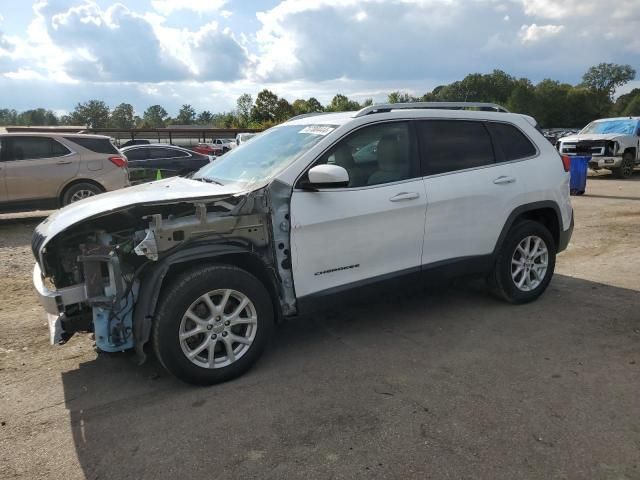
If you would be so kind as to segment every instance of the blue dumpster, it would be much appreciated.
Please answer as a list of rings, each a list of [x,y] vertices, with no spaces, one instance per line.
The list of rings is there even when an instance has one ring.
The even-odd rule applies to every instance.
[[[572,156],[570,166],[570,191],[571,195],[580,195],[584,194],[586,187],[588,164],[591,159],[591,156]]]

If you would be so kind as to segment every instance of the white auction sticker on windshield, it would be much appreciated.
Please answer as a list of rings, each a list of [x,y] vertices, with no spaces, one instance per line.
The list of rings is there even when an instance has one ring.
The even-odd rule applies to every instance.
[[[323,125],[309,125],[302,129],[299,133],[304,133],[308,134],[321,135],[323,136],[328,134],[335,129],[335,127]]]

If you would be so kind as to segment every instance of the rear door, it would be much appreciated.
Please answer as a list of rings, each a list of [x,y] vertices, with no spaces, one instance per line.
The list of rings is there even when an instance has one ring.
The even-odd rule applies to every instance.
[[[79,155],[51,137],[39,136],[16,135],[5,137],[6,153],[6,159],[3,163],[8,202],[17,202],[57,198],[63,185],[77,175],[80,166]]]
[[[524,201],[519,195],[527,181],[525,162],[519,161],[537,154],[537,150],[516,127],[506,124],[464,120],[424,120],[416,123],[420,147],[423,177],[427,198],[427,208],[422,263],[426,265],[449,260],[492,254],[500,233],[514,205]],[[521,142],[511,146],[508,140],[514,135],[520,135]],[[508,155],[496,144],[503,140]]]

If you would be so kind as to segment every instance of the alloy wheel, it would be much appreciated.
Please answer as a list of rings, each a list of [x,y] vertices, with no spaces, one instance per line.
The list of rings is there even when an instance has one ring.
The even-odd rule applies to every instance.
[[[528,292],[537,288],[543,281],[547,272],[549,261],[549,254],[547,246],[543,239],[537,236],[533,235],[524,238],[517,246],[512,256],[511,263],[511,276],[514,283],[519,290]]]
[[[194,301],[189,307],[182,318],[179,329],[179,338],[181,349],[188,360],[200,367],[211,369],[226,367],[241,358],[250,348],[255,338],[257,329],[257,314],[253,302],[245,295],[238,291],[230,289],[219,289],[204,294]]]

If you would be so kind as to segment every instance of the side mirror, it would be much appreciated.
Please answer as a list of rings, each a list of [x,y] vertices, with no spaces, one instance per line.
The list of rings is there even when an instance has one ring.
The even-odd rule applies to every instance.
[[[324,164],[322,165],[318,165],[310,169],[308,173],[309,183],[307,184],[311,187],[323,188],[321,187],[330,188],[347,187],[349,183],[349,176],[346,169],[337,165]]]

